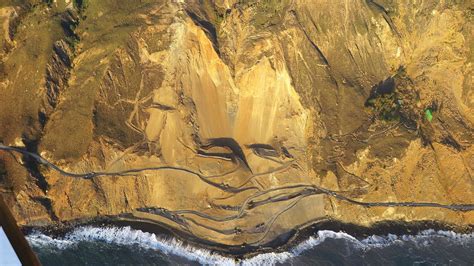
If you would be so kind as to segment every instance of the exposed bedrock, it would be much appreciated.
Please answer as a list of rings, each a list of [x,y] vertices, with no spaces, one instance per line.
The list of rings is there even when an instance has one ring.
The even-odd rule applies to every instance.
[[[14,1],[0,6],[0,139],[0,190],[22,225],[36,225],[108,215],[123,214],[183,231],[204,240],[230,245],[260,245],[290,231],[324,219],[330,219],[367,226],[379,221],[394,220],[411,221],[434,220],[463,227],[474,223],[473,209],[442,207],[474,205],[473,173],[474,169],[474,96],[472,80],[472,5],[467,1],[341,1],[275,1],[113,1],[57,1],[47,4],[37,1]],[[4,147],[15,147],[42,157],[36,157]]]

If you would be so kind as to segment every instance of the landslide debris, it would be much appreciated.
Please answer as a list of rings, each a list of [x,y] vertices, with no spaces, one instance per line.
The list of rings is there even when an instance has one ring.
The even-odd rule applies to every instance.
[[[460,226],[474,223],[472,211],[448,206],[467,206],[473,202],[474,129],[472,78],[472,8],[467,1],[454,2],[414,1],[292,1],[288,0],[242,1],[225,0],[185,1],[152,1],[86,0],[28,1],[2,1],[0,13],[0,141],[5,148],[0,152],[0,192],[8,201],[21,224],[41,224],[108,215],[121,215],[167,226],[211,242],[232,245],[260,245],[306,225],[326,218],[366,226],[380,221],[395,220],[413,221],[435,220]],[[25,150],[30,153],[12,152],[12,148]]]

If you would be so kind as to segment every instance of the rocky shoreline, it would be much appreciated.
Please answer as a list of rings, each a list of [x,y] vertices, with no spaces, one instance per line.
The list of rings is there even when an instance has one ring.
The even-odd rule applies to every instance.
[[[240,1],[232,0],[174,1],[72,1],[8,0],[0,8],[0,111],[0,193],[19,225],[57,225],[25,228],[47,230],[54,234],[65,234],[79,225],[129,225],[145,231],[165,233],[199,246],[235,257],[244,257],[263,252],[287,249],[321,229],[343,230],[356,236],[378,233],[414,233],[427,227],[471,231],[474,223],[474,99],[472,79],[472,7],[468,1],[322,1]],[[353,224],[373,225],[367,229]],[[437,221],[405,223],[401,221]]]
[[[165,235],[178,238],[186,244],[197,247],[209,250],[218,254],[235,258],[236,259],[243,259],[269,252],[280,252],[289,250],[301,243],[321,230],[342,231],[358,239],[364,238],[373,235],[377,235],[381,236],[389,234],[399,235],[413,235],[429,229],[438,230],[449,230],[458,233],[470,233],[474,232],[474,225],[460,226],[442,223],[437,221],[416,221],[412,222],[398,221],[385,221],[376,223],[369,227],[332,220],[320,220],[303,227],[281,235],[272,241],[263,246],[255,246],[243,245],[237,246],[225,245],[204,240],[193,236],[150,221],[131,219],[125,216],[106,216],[89,219],[83,219],[48,225],[40,226],[23,226],[22,231],[27,235],[35,231],[39,231],[54,237],[62,237],[75,228],[81,226],[116,227],[122,227],[129,226],[133,229],[158,235]]]

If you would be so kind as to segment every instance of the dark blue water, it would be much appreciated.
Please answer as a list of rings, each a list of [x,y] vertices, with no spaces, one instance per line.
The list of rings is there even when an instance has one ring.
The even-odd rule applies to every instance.
[[[347,265],[474,265],[474,234],[459,234],[448,231],[427,230],[415,235],[394,236],[396,235],[374,236],[363,239],[357,239],[345,233],[329,231],[320,231],[290,250],[285,252],[261,254],[243,261],[237,261],[232,258],[213,253],[207,250],[185,245],[180,241],[163,235],[156,235],[125,227],[79,227],[60,238],[54,238],[39,232],[35,232],[29,235],[28,239],[44,265],[157,265],[199,265],[203,264],[216,265]]]

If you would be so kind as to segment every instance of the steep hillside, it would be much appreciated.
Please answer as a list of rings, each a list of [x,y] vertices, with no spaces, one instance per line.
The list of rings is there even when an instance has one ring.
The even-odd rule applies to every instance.
[[[474,89],[472,77],[473,47],[473,6],[470,1],[318,0],[279,0],[245,1],[220,0],[180,1],[60,0],[50,1],[2,0],[0,11],[0,149],[0,191],[22,225],[41,225],[108,215],[121,215],[167,226],[204,240],[227,245],[261,245],[287,233],[318,221],[331,220],[368,226],[380,221],[417,221],[432,220],[461,227],[474,224]]]

